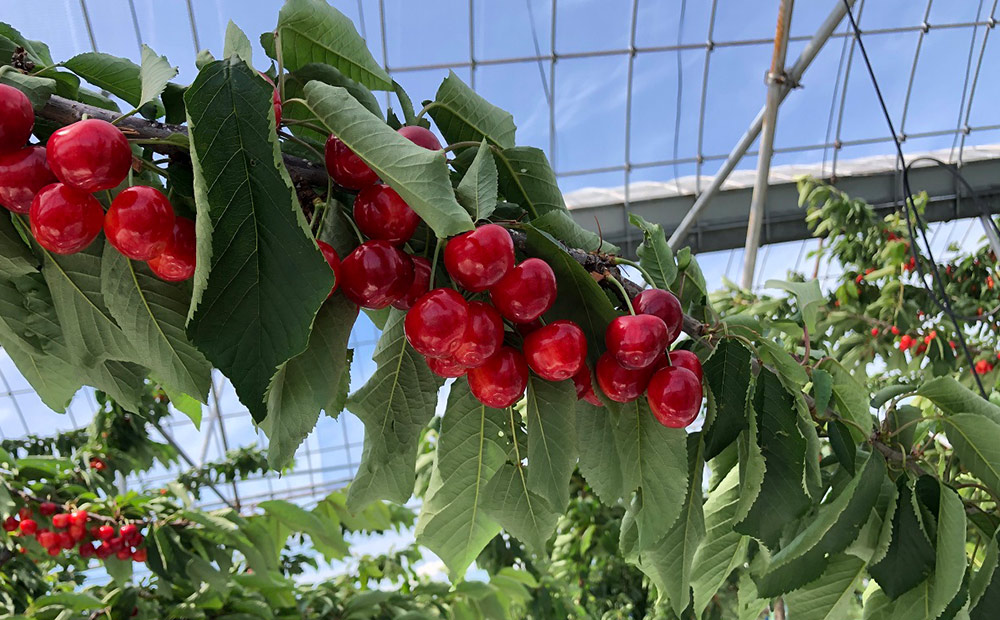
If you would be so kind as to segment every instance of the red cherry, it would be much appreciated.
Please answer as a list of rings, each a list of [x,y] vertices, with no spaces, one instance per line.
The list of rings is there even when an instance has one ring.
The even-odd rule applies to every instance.
[[[18,511],[17,515],[22,521],[26,519],[30,519],[33,515],[33,511],[27,506],[22,506]]]
[[[333,271],[335,280],[330,295],[337,290],[341,276],[341,261],[339,255],[333,247],[323,241],[318,240],[317,243],[323,256]]]
[[[272,95],[272,100],[276,124],[276,128],[281,125],[282,115],[282,104],[279,91],[274,82],[268,75],[262,72],[258,72],[261,77],[262,77],[270,84],[274,87]]]
[[[456,378],[465,375],[468,369],[451,358],[425,358],[428,366],[432,372],[443,378]]]
[[[86,528],[82,525],[75,525],[71,524],[68,530],[70,535],[74,541],[79,541],[85,536],[86,532]]]
[[[57,541],[56,545],[47,548],[47,554],[54,557],[60,555],[61,549]]]
[[[52,515],[56,512],[57,508],[56,504],[52,502],[47,501],[43,502],[39,505],[39,513],[44,516],[48,516]]]
[[[417,300],[429,290],[430,284],[431,266],[429,261],[425,258],[418,256],[409,256],[412,263],[413,271],[413,277],[407,291],[402,297],[391,304],[394,308],[402,310],[409,310]]]
[[[353,209],[354,219],[361,232],[370,239],[381,239],[398,246],[408,241],[413,235],[420,221],[419,215],[388,185],[377,184],[364,188],[355,199]]]
[[[107,543],[110,549],[114,552],[116,552],[125,546],[125,540],[120,536],[110,539]]]
[[[404,329],[407,340],[416,351],[427,357],[448,357],[453,355],[459,346],[469,320],[469,306],[459,293],[451,289],[437,288],[423,295],[413,306],[405,316]]]
[[[46,148],[47,160],[54,174],[60,181],[81,191],[93,192],[115,188],[126,179],[132,162],[132,153],[127,140],[120,130],[110,123],[97,119],[87,119],[59,129],[49,138]]]
[[[894,326],[891,326],[890,330],[893,335],[897,335],[901,332],[897,326],[893,325]]]
[[[683,428],[692,423],[700,411],[702,399],[702,387],[694,373],[679,365],[658,370],[650,380],[647,391],[647,398],[651,409],[659,422],[665,426],[672,428]]]
[[[351,189],[359,190],[376,183],[378,179],[377,174],[339,139],[331,135],[325,146],[325,162],[327,170],[334,182],[343,187]]]
[[[613,354],[609,350],[599,358],[596,368],[597,384],[607,397],[617,402],[623,403],[632,401],[641,396],[645,390],[653,371],[651,367],[639,369],[629,369],[620,365]]]
[[[647,367],[654,363],[668,345],[668,333],[664,321],[657,316],[646,314],[618,316],[608,325],[605,335],[607,350],[615,356],[619,364],[627,368],[636,369]]]
[[[41,146],[29,146],[7,154],[0,155],[0,205],[16,213],[28,213],[33,198],[42,188],[57,181],[49,168],[45,158],[45,149]]]
[[[95,457],[90,459],[89,463],[89,467],[97,471],[103,471],[106,467],[106,463],[102,459]]]
[[[114,198],[104,220],[104,230],[109,242],[125,256],[134,260],[147,261],[161,254],[172,237],[175,215],[169,200],[156,188],[145,186],[133,186],[122,191]]]
[[[879,331],[878,327],[873,327],[871,330],[871,334],[873,337],[877,337],[879,335]]]
[[[703,380],[703,371],[701,363],[699,359],[695,354],[688,350],[678,349],[669,353],[671,366],[685,368],[694,373],[700,384]]]
[[[196,264],[196,238],[195,223],[188,218],[176,217],[174,224],[171,237],[162,253],[148,261],[147,265],[160,279],[173,282],[185,280],[193,276]]]
[[[59,543],[58,535],[49,531],[44,531],[39,534],[37,538],[38,541],[41,546],[47,548],[51,548],[56,547]]]
[[[119,549],[116,553],[116,557],[120,560],[126,560],[131,558],[132,554],[131,550],[127,547],[123,547],[125,548]]]
[[[32,519],[28,518],[21,521],[20,524],[20,531],[22,535],[33,535],[37,530],[37,522]]]
[[[667,328],[667,346],[673,343],[680,334],[682,329],[683,314],[680,303],[672,293],[659,289],[646,289],[641,292],[632,300],[633,308],[637,314],[644,314],[657,316],[663,320]]]
[[[497,352],[502,344],[504,332],[502,319],[499,314],[494,308],[483,302],[474,301],[469,303],[468,319],[459,345],[453,355],[456,362],[467,368],[479,367]]]
[[[92,196],[60,183],[45,186],[34,198],[29,212],[31,231],[36,240],[43,248],[58,254],[71,254],[86,248],[99,234],[103,225],[104,212],[99,202]]]
[[[4,531],[11,532],[19,528],[19,522],[17,518],[13,516],[8,516],[3,522],[2,528],[3,526]]]
[[[575,375],[583,366],[587,351],[587,343],[583,332],[575,322],[560,319],[531,333],[525,338],[523,349],[529,367],[541,378],[550,381],[562,381]]]
[[[529,258],[515,267],[498,283],[489,290],[493,304],[505,318],[517,323],[528,323],[538,318],[551,308],[556,298],[557,287],[554,273],[549,265],[541,259]]]
[[[30,101],[24,93],[14,87],[4,84],[0,84],[0,153],[12,152],[24,146],[32,132],[34,120],[34,113]]]
[[[101,544],[96,548],[95,552],[96,556],[100,559],[105,559],[115,552],[106,544]]]
[[[507,230],[497,224],[488,224],[479,227],[475,230],[460,235],[450,240],[445,247],[444,256],[445,268],[458,285],[472,292],[481,292],[501,281],[514,268],[514,252],[513,243]]]
[[[90,543],[85,543],[80,545],[79,550],[79,554],[81,558],[89,558],[95,555],[95,547]]]
[[[540,319],[537,319],[529,323],[519,323],[514,325],[515,330],[524,338],[535,331],[542,328],[544,325]]]
[[[573,380],[578,400],[583,400],[597,407],[601,407],[604,405],[597,396],[593,389],[591,373],[587,366],[583,366],[573,377]]]
[[[130,544],[134,547],[140,545],[144,541],[144,537],[141,533],[137,533],[129,539]]]
[[[409,125],[399,128],[398,133],[417,145],[429,150],[437,151],[442,148],[440,143],[435,135],[429,130],[423,127],[414,125]]]
[[[133,551],[131,555],[133,561],[142,563],[147,561],[148,554],[146,548],[141,548]]]
[[[85,526],[89,516],[88,512],[84,510],[79,510],[72,512],[69,516],[69,520],[72,525]]]
[[[386,307],[406,294],[413,277],[413,263],[401,250],[382,240],[374,240],[363,243],[348,255],[341,263],[341,290],[353,302],[364,308],[379,309]]]
[[[60,513],[52,516],[52,527],[59,529],[63,529],[67,527],[69,523],[69,515],[65,513]]]
[[[131,541],[135,536],[139,534],[138,529],[134,524],[129,523],[121,526],[120,531],[120,535],[127,541]]]
[[[64,549],[71,549],[75,546],[75,542],[72,536],[69,532],[60,532],[58,535],[59,546]]]
[[[468,371],[468,379],[471,392],[484,405],[494,408],[505,408],[517,402],[525,391],[529,373],[528,367],[522,354],[509,346],[503,346],[497,353],[486,361],[484,365]]]
[[[109,525],[103,525],[98,528],[98,538],[102,540],[107,541],[114,537],[115,532],[113,527]]]

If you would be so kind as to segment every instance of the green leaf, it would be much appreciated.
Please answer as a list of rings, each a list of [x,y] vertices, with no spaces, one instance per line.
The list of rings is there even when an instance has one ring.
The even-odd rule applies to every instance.
[[[452,190],[445,155],[442,151],[431,151],[418,146],[391,129],[379,118],[366,109],[344,89],[313,81],[307,84],[304,90],[306,102],[320,120],[349,148],[374,170],[385,183],[391,186],[439,237],[443,238],[473,229],[473,223],[467,212],[459,205]]]
[[[41,596],[34,600],[26,610],[26,614],[30,617],[39,612],[51,607],[55,607],[77,611],[81,611],[98,609],[104,606],[102,601],[89,594],[81,592],[62,592],[60,593]]]
[[[209,359],[232,380],[240,399],[258,422],[266,416],[265,393],[280,365],[306,348],[313,318],[332,287],[332,273],[312,240],[281,157],[275,132],[271,98],[272,88],[241,60],[217,61],[203,70],[184,96],[188,112],[197,209],[198,257],[188,334]]]
[[[366,87],[345,76],[335,68],[329,65],[312,63],[306,65],[287,75],[285,84],[286,92],[286,98],[293,97],[301,97],[305,86],[309,81],[316,80],[334,86],[343,87],[364,107],[381,119],[383,115],[381,108],[374,94]],[[284,104],[287,108],[291,118],[296,118],[302,120],[308,120],[314,118],[312,112],[298,102],[288,102]],[[304,128],[292,128],[297,131],[301,129],[319,140],[326,140],[325,136]]]
[[[774,597],[803,586],[820,576],[826,570],[828,558],[846,549],[857,537],[875,505],[886,470],[884,458],[876,452],[868,456],[860,474],[854,477],[842,475],[836,483],[829,499],[818,507],[803,523],[805,527],[789,542],[770,558],[764,572],[756,581],[759,593],[766,597]]]
[[[811,501],[803,485],[807,442],[797,427],[794,399],[785,389],[776,375],[765,369],[758,376],[754,399],[754,404],[759,430],[758,442],[765,469],[760,491],[747,514],[734,526],[737,531],[757,538],[770,548],[776,547],[784,525],[799,517],[809,508]]]
[[[970,604],[970,620],[990,620],[995,617],[997,611],[1000,607],[1000,570],[997,570],[998,564],[998,546],[996,536],[989,541],[983,563],[972,579],[969,586]]]
[[[460,80],[453,72],[449,71],[449,75],[442,83],[428,112],[449,144],[465,141],[479,142],[485,140],[502,149],[514,148],[516,128],[511,114],[490,103]]]
[[[882,407],[888,401],[899,396],[914,392],[914,387],[910,385],[891,385],[879,390],[873,397],[871,401],[871,407],[878,409]]]
[[[280,10],[275,33],[281,45],[283,63],[286,70],[295,71],[311,62],[332,65],[349,78],[372,89],[381,90],[392,90],[392,80],[382,67],[375,61],[350,19],[322,0],[288,0]]]
[[[552,508],[560,512],[565,511],[569,498],[569,483],[577,458],[575,435],[575,416],[576,392],[572,381],[550,382],[531,376],[528,381],[525,413],[527,429],[527,458],[531,466],[528,470],[527,483],[529,489],[545,499]]]
[[[252,66],[252,47],[250,42],[245,33],[231,20],[228,21],[224,39],[224,47],[223,58],[229,58],[235,56]]]
[[[673,611],[679,618],[689,605],[691,599],[690,588],[694,556],[705,534],[705,523],[702,498],[702,481],[704,464],[703,451],[699,434],[688,435],[688,453],[690,462],[688,487],[680,516],[662,539],[651,550],[639,553],[639,566],[655,583],[660,594],[668,600]]]
[[[874,419],[870,410],[870,394],[866,386],[838,362],[832,359],[826,359],[818,365],[833,377],[833,402],[836,409],[845,419],[850,420],[862,428],[867,429],[873,429]],[[856,442],[866,440],[866,436],[854,427],[849,427]]]
[[[705,460],[712,459],[738,438],[740,432],[747,427],[746,406],[752,378],[751,371],[751,352],[739,339],[727,338],[721,340],[712,355],[704,364],[703,373],[716,403],[716,415],[711,425],[705,433]]]
[[[365,385],[348,398],[347,408],[361,419],[365,426],[365,439],[362,457],[358,472],[348,491],[348,505],[354,511],[377,499],[385,499],[399,503],[407,502],[413,491],[418,442],[421,431],[433,417],[437,401],[437,393],[443,381],[431,372],[422,357],[407,344],[403,329],[404,312],[393,310],[373,354],[377,368]]]
[[[1000,426],[988,418],[972,413],[959,413],[943,417],[946,433],[963,465],[995,493],[1000,492]]]
[[[455,582],[460,580],[468,567],[486,545],[500,530],[500,526],[484,510],[486,484],[506,460],[506,443],[503,439],[506,411],[486,407],[471,394],[466,379],[462,378],[452,384],[440,431],[430,483],[425,495],[416,529],[416,542],[429,548],[443,560]]]
[[[300,532],[308,535],[328,560],[340,559],[349,554],[349,549],[340,532],[340,528],[332,527],[317,515],[289,502],[281,500],[267,500],[257,505],[268,514],[276,518],[295,532]]]
[[[158,279],[145,264],[131,261],[110,245],[106,243],[102,261],[101,290],[109,311],[133,345],[136,353],[136,361],[149,368],[159,379],[173,390],[192,395],[205,403],[211,384],[211,365],[185,335],[185,319],[190,300],[190,286],[186,283],[171,283]]]
[[[847,613],[849,608],[855,600],[859,589],[865,576],[865,564],[862,560],[846,554],[838,554],[830,557],[826,570],[821,577],[784,597],[790,616],[798,620],[839,620],[848,617]]]
[[[811,280],[804,282],[796,282],[771,279],[764,283],[764,288],[775,288],[787,291],[795,297],[798,309],[802,317],[802,321],[811,336],[817,335],[817,314],[820,306],[826,302],[817,280]]]
[[[518,204],[529,213],[531,219],[539,217],[550,211],[567,209],[554,172],[544,152],[539,149],[531,147],[513,147],[494,154],[497,161],[499,188],[508,201]]]
[[[115,584],[122,585],[129,583],[132,577],[133,571],[133,563],[131,559],[127,560],[121,560],[116,557],[108,557],[103,560],[103,565],[108,574],[111,576]]]
[[[813,384],[813,392],[816,414],[823,415],[829,406],[831,398],[833,394],[833,376],[828,372],[818,368],[814,368],[811,376]]]
[[[99,52],[86,52],[77,55],[64,62],[64,66],[72,71],[91,84],[120,98],[134,107],[139,107],[142,96],[142,82],[140,76],[140,67],[130,60]]]
[[[614,434],[614,414],[605,407],[598,407],[581,400],[576,403],[577,418],[576,424],[580,471],[603,503],[610,506],[615,504],[629,492],[625,485],[624,476],[625,467],[622,463],[616,442],[607,440]]]
[[[125,361],[137,359],[136,350],[128,335],[123,332],[108,308],[101,289],[103,238],[99,238],[84,250],[71,255],[56,255],[44,250],[44,264],[42,270],[51,293],[52,301],[72,359],[81,365],[91,367],[106,359]]]
[[[925,580],[934,567],[935,552],[923,523],[917,503],[917,497],[910,485],[906,483],[905,477],[901,477],[897,485],[899,493],[895,512],[892,519],[891,541],[884,557],[869,567],[869,572],[890,598],[896,598]]]
[[[659,423],[649,409],[646,399],[642,398],[628,403],[608,407],[614,416],[615,428],[614,439],[618,446],[626,490],[638,492],[639,506],[636,517],[639,551],[649,549],[662,538],[681,513],[688,488],[688,464],[686,434],[683,430],[667,428]]]
[[[469,213],[474,221],[489,219],[497,205],[497,170],[490,148],[484,138],[472,163],[455,190],[458,201]]]
[[[667,242],[666,236],[661,225],[648,222],[638,215],[630,213],[628,217],[631,224],[643,231],[643,241],[637,249],[640,264],[653,279],[649,284],[662,289],[668,289],[677,277],[677,265],[674,259],[672,250]]]
[[[0,216],[0,273],[3,277],[12,279],[29,274],[37,274],[39,261],[32,251],[26,239],[22,237],[13,220],[15,216],[12,214]]]
[[[484,488],[483,509],[508,532],[526,545],[528,549],[541,556],[545,555],[546,543],[555,530],[559,515],[546,500],[529,489],[527,468],[522,462],[524,451],[520,444],[519,432],[512,407],[505,410],[508,421],[505,432],[513,448],[512,458],[503,463]]]
[[[978,394],[962,385],[955,378],[948,376],[934,378],[925,383],[917,390],[917,394],[930,400],[947,414],[966,413],[975,414],[986,417],[995,423],[1000,425],[1000,407],[983,398]]]
[[[586,270],[556,241],[549,235],[529,225],[524,228],[527,237],[526,252],[529,256],[543,259],[551,266],[555,274],[559,293],[553,306],[545,316],[547,322],[563,319],[572,320],[583,330],[588,342],[588,360],[593,366],[604,347],[604,336],[607,326],[618,314],[603,291]]]
[[[856,452],[856,447],[851,436],[850,428],[838,420],[830,420],[827,424],[827,433],[831,447],[838,461],[849,474],[854,475],[855,471],[855,465],[854,461]]]
[[[565,211],[553,210],[531,221],[532,226],[547,233],[564,244],[568,247],[582,250],[587,252],[594,251],[610,254],[620,254],[620,248],[602,239],[598,234],[583,228]]]
[[[737,594],[738,616],[738,620],[757,620],[768,606],[768,600],[759,596],[755,584],[752,580],[747,572],[741,572],[738,579]]]
[[[732,468],[714,490],[710,492],[703,506],[705,518],[705,534],[693,557],[691,573],[691,584],[693,592],[693,603],[695,614],[699,617],[733,570],[744,563],[748,538],[733,530],[733,520],[736,514],[740,491],[740,477],[737,468]]]
[[[139,104],[135,107],[139,107],[157,98],[163,91],[167,83],[178,74],[178,69],[171,66],[165,57],[159,56],[148,46],[142,45],[141,63],[139,75],[141,82],[141,92]]]
[[[24,74],[10,66],[2,66],[0,70],[0,83],[12,86],[23,92],[28,98],[33,108],[36,112],[44,108],[49,99],[56,89],[56,81],[49,78]]]
[[[316,317],[306,350],[283,364],[272,380],[267,396],[268,414],[260,426],[269,439],[268,459],[272,468],[279,469],[290,463],[298,447],[316,425],[321,409],[333,415],[339,414],[338,397],[342,377],[348,369],[347,348],[350,333],[357,316],[357,307],[342,295],[332,295],[320,309]]]

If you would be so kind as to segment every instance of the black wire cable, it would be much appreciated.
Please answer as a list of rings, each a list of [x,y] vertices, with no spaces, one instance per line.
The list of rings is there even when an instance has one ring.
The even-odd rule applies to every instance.
[[[904,192],[903,203],[910,240],[910,250],[921,282],[932,301],[947,315],[953,324],[972,376],[982,397],[986,400],[987,394],[979,376],[975,371],[973,357],[968,347],[962,327],[952,308],[939,273],[926,232],[926,227],[912,201],[913,192],[910,188],[908,170],[902,148],[862,39],[862,33],[856,22],[848,0],[842,0],[879,103],[892,137],[902,169],[902,179]],[[918,238],[914,228],[914,220],[924,241],[932,273],[932,280],[939,290],[941,298],[938,297],[927,283],[921,259],[917,251]]]

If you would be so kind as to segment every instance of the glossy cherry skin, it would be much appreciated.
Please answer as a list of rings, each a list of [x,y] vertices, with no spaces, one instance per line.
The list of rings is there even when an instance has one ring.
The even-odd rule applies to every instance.
[[[49,139],[46,146],[46,154],[49,165],[56,177],[65,184],[86,192],[93,192],[114,188],[126,179],[132,160],[132,153],[127,140],[119,129],[106,121],[95,119],[87,119],[59,129]]]
[[[646,289],[638,294],[632,301],[633,307],[636,313],[657,316],[663,320],[667,328],[668,347],[681,334],[683,315],[680,303],[672,293],[659,289]]]
[[[41,146],[29,146],[4,155],[0,155],[0,205],[16,213],[28,213],[33,197],[45,186],[58,181],[48,166],[45,156],[45,148]]]
[[[591,373],[590,369],[585,365],[572,377],[578,400],[583,400],[597,407],[603,407],[604,405],[597,396],[593,388]]]
[[[355,199],[353,210],[354,219],[361,232],[370,239],[380,239],[399,246],[409,241],[420,222],[420,218],[395,190],[385,184],[377,184],[361,190]]]
[[[665,426],[672,428],[684,428],[696,419],[701,407],[702,399],[702,385],[693,372],[679,366],[673,366],[657,371],[650,380],[647,389],[647,398],[651,409],[658,421]]]
[[[114,536],[115,532],[113,527],[109,525],[99,526],[98,533],[98,537],[102,540],[109,540]]]
[[[512,269],[503,279],[490,289],[491,300],[502,316],[516,323],[531,323],[551,308],[556,298],[557,289],[555,276],[550,266],[541,259],[529,258]]]
[[[541,378],[550,381],[561,381],[574,376],[583,366],[587,351],[586,338],[578,325],[572,321],[559,320],[531,332],[524,340],[523,350],[529,367]]]
[[[147,262],[151,270],[161,279],[172,282],[185,280],[193,276],[196,264],[196,234],[194,221],[186,218],[176,217],[173,227],[171,237],[162,253]]]
[[[11,86],[4,84],[0,84],[0,153],[7,153],[15,151],[24,146],[32,132],[34,120],[34,113],[29,100],[23,92]]]
[[[134,550],[131,554],[131,559],[136,562],[142,563],[147,561],[148,555],[148,551],[144,548],[140,548]]]
[[[416,351],[429,358],[452,357],[461,342],[469,317],[469,306],[462,296],[452,289],[438,288],[423,295],[405,315],[404,330],[407,340]]]
[[[697,378],[700,384],[703,380],[703,371],[701,363],[697,356],[689,350],[681,349],[669,352],[671,365],[675,367],[685,368],[692,372]]]
[[[429,150],[439,151],[442,147],[436,136],[429,130],[423,127],[414,125],[410,125],[399,128],[398,133],[408,139],[415,144]]]
[[[42,502],[39,506],[39,513],[44,516],[51,516],[56,512],[58,508],[55,503],[46,501],[47,502]]]
[[[653,364],[664,351],[667,346],[667,329],[663,321],[656,315],[628,315],[616,317],[608,326],[604,336],[607,350],[615,356],[619,364],[627,368],[636,369],[645,368]]]
[[[86,525],[89,515],[87,511],[83,510],[79,510],[71,513],[69,517],[71,524],[75,526],[82,526]]]
[[[453,238],[447,243],[444,253],[445,268],[458,285],[472,292],[481,292],[496,284],[514,268],[514,252],[513,243],[508,232],[499,225],[488,224]]]
[[[611,352],[605,352],[598,360],[596,368],[596,374],[598,385],[604,394],[611,400],[622,403],[633,401],[643,394],[653,373],[652,368],[630,369],[621,366]]]
[[[505,408],[517,402],[524,393],[528,381],[529,371],[526,361],[520,352],[508,346],[503,346],[496,354],[487,360],[485,364],[477,368],[469,370],[467,374],[471,393],[484,405],[494,408]]]
[[[417,300],[429,290],[430,286],[431,264],[426,258],[411,255],[409,258],[411,260],[413,269],[413,276],[407,291],[402,297],[391,303],[392,307],[402,310],[409,310]]]
[[[30,519],[25,519],[20,522],[20,531],[22,535],[33,535],[37,530],[37,523],[35,520],[28,518]]]
[[[52,516],[52,526],[57,529],[65,529],[69,524],[69,514],[65,513],[59,513]]]
[[[494,308],[483,302],[473,301],[468,304],[469,308],[468,320],[458,347],[453,354],[455,361],[467,368],[474,368],[482,365],[499,350],[502,344],[504,333],[502,318]]]
[[[325,242],[318,240],[317,243],[323,256],[333,271],[335,280],[330,295],[337,290],[341,276],[341,261],[339,256],[335,249]]]
[[[167,198],[155,188],[146,186],[134,186],[121,191],[112,202],[104,221],[104,231],[109,242],[124,255],[130,259],[144,261],[152,259],[163,252],[172,236],[175,217],[172,206]]]
[[[33,199],[29,214],[32,234],[38,243],[44,248],[57,254],[71,254],[86,248],[99,234],[103,225],[104,213],[99,202],[91,195],[74,189],[61,183],[57,183],[44,187]]]
[[[341,290],[349,299],[363,308],[378,309],[386,307],[406,294],[413,276],[413,265],[411,260],[399,249],[384,241],[375,240],[364,243],[354,250],[341,263]]]
[[[429,368],[437,375],[443,378],[457,378],[465,375],[468,369],[450,357],[448,358],[425,358]]]
[[[327,170],[334,182],[343,187],[358,190],[365,188],[376,183],[378,179],[377,174],[340,140],[331,134],[325,146],[325,162]]]

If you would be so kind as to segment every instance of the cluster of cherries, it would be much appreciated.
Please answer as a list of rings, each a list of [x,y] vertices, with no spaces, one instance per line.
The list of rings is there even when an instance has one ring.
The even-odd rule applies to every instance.
[[[118,187],[127,178],[133,159],[128,140],[116,126],[99,119],[82,120],[57,130],[44,146],[26,144],[34,127],[34,114],[28,99],[20,90],[0,84],[0,204],[15,213],[28,214],[32,234],[40,246],[56,254],[73,254],[89,246],[103,229],[111,245],[128,258],[146,262],[157,276],[168,281],[181,281],[193,276],[195,264],[195,226],[190,219],[176,217],[169,201],[158,189],[145,186],[132,186],[118,193],[106,213],[93,193]]]
[[[539,318],[553,306],[557,295],[556,277],[550,266],[539,258],[529,258],[517,264],[510,232],[496,224],[485,224],[449,240],[444,249],[444,267],[457,287],[478,298],[469,301],[456,289],[433,286],[431,262],[400,249],[413,235],[421,219],[392,188],[380,183],[377,174],[335,136],[326,143],[325,159],[328,172],[337,184],[358,191],[352,214],[359,230],[368,239],[341,261],[334,249],[321,241],[319,245],[335,273],[337,285],[349,299],[362,308],[379,309],[390,306],[407,311],[403,328],[409,345],[424,356],[431,370],[446,379],[467,376],[472,394],[485,405],[496,408],[508,407],[523,397],[530,371],[546,381],[574,380],[579,398],[601,405],[593,389],[590,368],[586,365],[587,341],[581,328],[572,321],[558,320],[544,326]],[[695,419],[702,405],[701,366],[697,357],[687,350],[666,351],[681,332],[682,312],[678,300],[669,292],[653,289],[641,292],[630,304],[631,314],[615,318],[604,335],[608,351],[599,358],[595,370],[599,387],[609,399],[625,403],[645,394],[658,421],[670,427],[685,427]],[[419,146],[438,151],[441,144],[428,129],[407,125],[398,132]],[[505,344],[505,319],[522,338],[522,349]]]
[[[147,561],[147,549],[143,546],[144,537],[137,525],[133,523],[124,523],[117,529],[109,523],[88,525],[92,518],[84,509],[70,512],[61,511],[58,505],[48,500],[37,504],[37,512],[27,505],[21,507],[16,516],[9,516],[2,524],[4,531],[27,537],[32,536],[52,556],[58,556],[65,550],[77,548],[81,558],[95,557],[103,559],[113,556],[120,560]]]
[[[931,330],[921,337],[903,333],[895,324],[884,330],[876,326],[871,329],[871,336],[876,337],[882,334],[890,334],[893,338],[898,337],[896,345],[901,352],[913,351],[913,355],[921,355],[925,353],[929,345],[938,337],[937,330]],[[974,366],[974,370],[977,374],[984,375],[994,370],[994,364],[987,358],[977,360]],[[949,347],[954,351],[957,347],[955,340],[948,340]],[[1000,351],[995,355],[1000,361]]]

